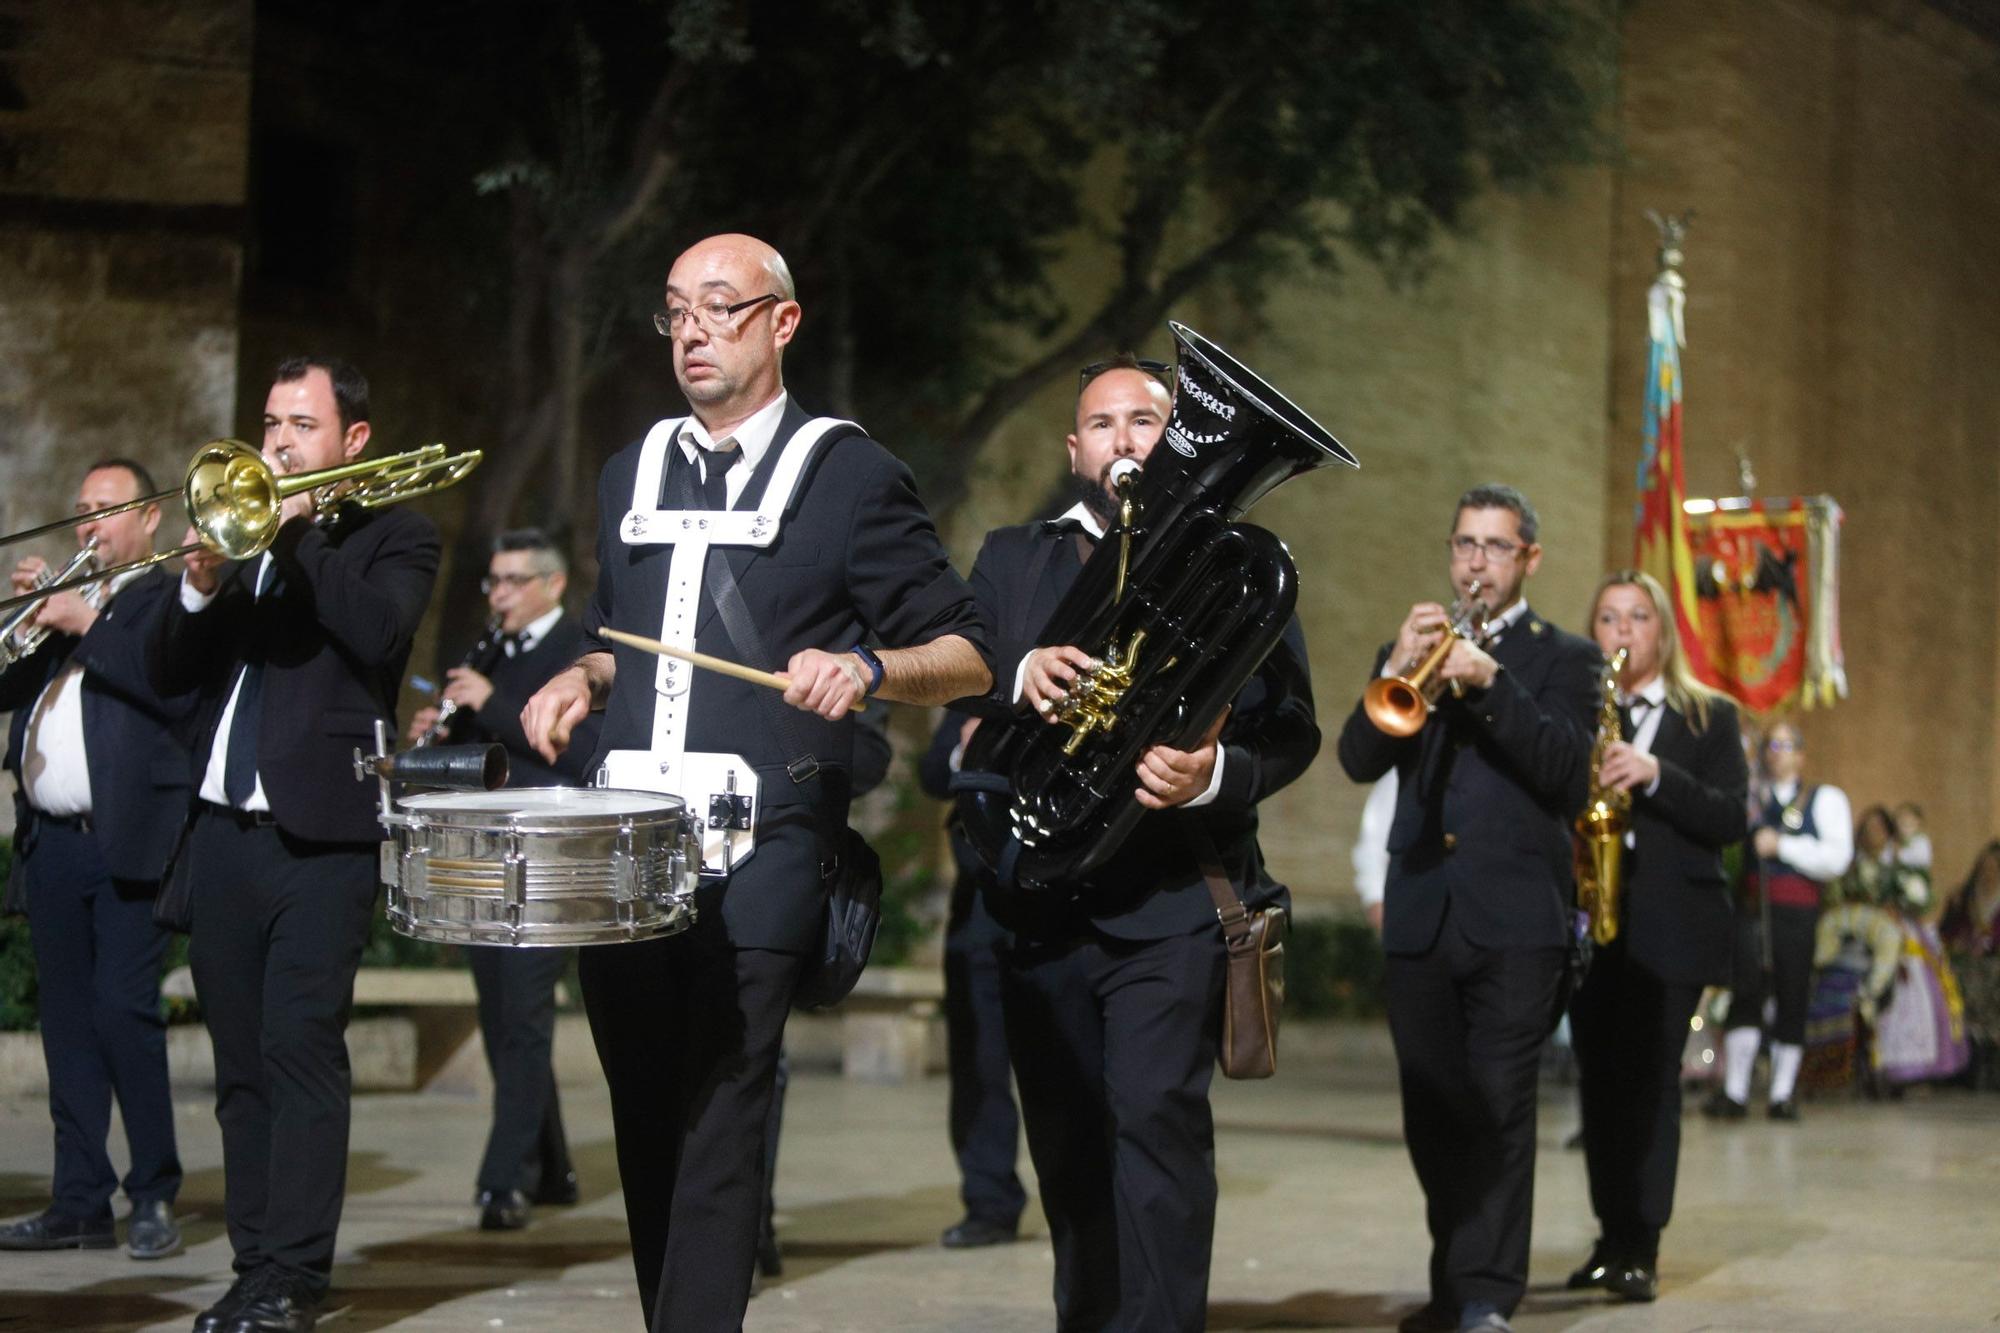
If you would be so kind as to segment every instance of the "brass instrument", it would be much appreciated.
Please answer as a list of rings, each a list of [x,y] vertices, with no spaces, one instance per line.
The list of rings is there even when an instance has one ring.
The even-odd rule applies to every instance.
[[[1619,932],[1620,900],[1624,846],[1632,800],[1629,790],[1605,786],[1599,778],[1606,747],[1622,738],[1617,683],[1629,654],[1621,647],[1610,660],[1603,680],[1599,724],[1590,759],[1590,787],[1585,807],[1574,823],[1579,906],[1588,914],[1591,936],[1598,946],[1610,945]]]
[[[204,549],[232,560],[245,560],[265,552],[276,537],[283,501],[302,492],[313,496],[316,522],[329,522],[342,503],[377,508],[441,490],[462,480],[484,457],[478,449],[447,456],[445,445],[434,443],[404,453],[296,474],[279,474],[250,445],[227,439],[211,441],[194,453],[180,494],[199,541],[136,561],[52,582],[47,586],[0,601],[0,611]],[[169,490],[1,537],[1,547],[57,530],[155,504],[177,494]]]
[[[61,569],[52,572],[46,569],[36,578],[30,597],[22,607],[0,623],[0,667],[10,666],[34,653],[48,637],[50,630],[44,626],[30,624],[42,600],[50,595],[50,587],[83,573],[96,570],[100,563],[96,552],[100,541],[94,534]],[[94,583],[85,595],[94,607],[100,603],[106,583]]]
[[[1400,738],[1412,736],[1424,728],[1444,685],[1437,675],[1453,643],[1461,639],[1482,647],[1491,634],[1485,606],[1480,600],[1481,582],[1473,579],[1465,597],[1452,603],[1442,637],[1411,674],[1377,678],[1365,689],[1363,705],[1368,719],[1382,732]],[[1462,687],[1456,679],[1450,683],[1455,697],[1462,695]]]
[[[479,639],[459,664],[463,667],[470,667],[484,674],[489,674],[500,650],[502,618],[496,615],[489,618]],[[444,734],[460,706],[456,700],[446,699],[439,704],[438,714],[431,724],[412,744],[417,748],[434,745]]]
[[[1256,501],[1289,478],[1331,465],[1359,466],[1342,443],[1266,382],[1197,332],[1172,323],[1178,354],[1172,416],[1141,470],[1120,459],[1108,476],[1122,513],[1034,640],[1041,645],[1078,645],[1100,663],[1071,686],[1048,720],[1027,710],[988,719],[973,733],[953,782],[962,829],[976,854],[1006,882],[1030,887],[1079,884],[1114,854],[1145,813],[1134,797],[1134,765],[1153,744],[1189,749],[1222,713],[1282,638],[1297,599],[1297,570],[1282,542],[1266,529],[1237,521]]]

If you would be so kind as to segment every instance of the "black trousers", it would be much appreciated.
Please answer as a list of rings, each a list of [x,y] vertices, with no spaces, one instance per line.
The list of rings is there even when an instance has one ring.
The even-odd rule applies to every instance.
[[[518,1190],[531,1195],[544,1183],[558,1184],[571,1170],[551,1057],[556,1017],[555,988],[566,970],[573,951],[566,949],[475,946],[466,949],[478,995],[482,1040],[494,1083],[493,1120],[477,1179],[478,1190]]]
[[[1470,943],[1448,909],[1436,942],[1424,955],[1387,955],[1385,977],[1388,1012],[1399,1065],[1406,1143],[1425,1195],[1432,1248],[1429,1273],[1432,1305],[1448,1315],[1481,1305],[1511,1316],[1526,1287],[1533,1200],[1537,1080],[1540,1051],[1556,1020],[1565,948],[1484,949]]]
[[[1139,943],[1094,935],[1053,943],[1015,941],[1004,980],[1006,1024],[1028,1139],[1055,1253],[1054,1293],[1059,1330],[1153,1333],[1204,1328],[1216,1198],[1213,1121],[1208,1096],[1218,1051],[1225,955],[1219,930]]]
[[[175,1137],[159,991],[160,967],[169,934],[152,921],[153,885],[113,879],[94,833],[38,818],[21,856],[30,934],[38,977],[40,1030],[49,1078],[49,1103],[55,1142],[51,1207],[62,1216],[85,1220],[110,1219],[112,1194],[119,1182],[107,1151],[113,1095],[120,1106],[131,1163],[122,1187],[133,1203],[175,1199],[183,1177]]]
[[[1767,997],[1775,997],[1775,1016],[1770,1033],[1773,1041],[1803,1046],[1812,985],[1813,960],[1819,912],[1817,907],[1773,905],[1769,908],[1771,964],[1766,970],[1762,946],[1763,924],[1757,915],[1739,915],[1726,1029],[1761,1026]]]
[[[747,1304],[763,1193],[765,1137],[776,1059],[804,956],[768,950],[738,950],[729,944],[718,922],[663,939],[594,947],[581,951],[580,978],[595,1043],[611,1094],[616,1146],[637,1279],[648,1326],[655,1333],[735,1333]]]
[[[1013,1096],[1002,996],[1003,965],[999,942],[988,936],[970,940],[947,938],[944,957],[949,1074],[949,1130],[961,1177],[961,1197],[967,1215],[1009,1229],[1015,1228],[1027,1202],[1016,1168],[1019,1145],[1019,1116]]]
[[[1677,1172],[1682,1106],[1679,1076],[1690,1025],[1702,988],[1696,984],[1665,981],[1631,958],[1622,939],[1597,950],[1585,981],[1571,1004],[1572,1032],[1580,1071],[1584,1144],[1592,1205],[1604,1238],[1617,1255],[1648,1262],[1656,1260],[1660,1236],[1671,1216]]]
[[[350,1123],[351,1074],[344,1037],[359,958],[368,935],[376,889],[377,855],[374,844],[319,844],[296,839],[269,825],[250,825],[218,807],[204,805],[191,836],[193,899],[190,964],[216,1057],[216,1114],[223,1138],[227,1227],[239,1274],[272,1263],[324,1286],[330,1273],[344,1194]]]

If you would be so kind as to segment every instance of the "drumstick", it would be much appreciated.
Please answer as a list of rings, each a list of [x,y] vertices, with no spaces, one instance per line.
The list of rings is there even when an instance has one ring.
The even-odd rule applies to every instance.
[[[687,662],[695,666],[751,683],[782,691],[788,688],[789,680],[782,675],[760,670],[694,650],[675,647],[656,640],[608,628],[598,630],[601,636],[642,651]],[[865,711],[865,701],[859,699],[849,707],[851,712]]]

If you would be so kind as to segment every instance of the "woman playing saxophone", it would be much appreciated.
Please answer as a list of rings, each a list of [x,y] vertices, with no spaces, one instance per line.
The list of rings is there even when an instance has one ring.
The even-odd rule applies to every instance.
[[[1602,1231],[1588,1260],[1568,1279],[1571,1289],[1601,1287],[1626,1300],[1651,1301],[1657,1293],[1658,1246],[1672,1209],[1680,1135],[1680,1066],[1691,1017],[1705,985],[1727,983],[1732,945],[1732,911],[1720,853],[1745,836],[1748,774],[1733,703],[1694,680],[1680,647],[1671,604],[1659,582],[1629,568],[1606,576],[1593,599],[1590,622],[1597,645],[1610,657],[1626,653],[1615,696],[1622,736],[1603,741],[1597,766],[1596,787],[1629,796],[1616,937],[1599,947],[1570,1011],[1581,1080],[1584,1141],[1592,1204]]]

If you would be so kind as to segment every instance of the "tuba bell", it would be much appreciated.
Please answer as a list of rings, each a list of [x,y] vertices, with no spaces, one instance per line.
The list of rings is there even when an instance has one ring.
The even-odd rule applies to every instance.
[[[1145,812],[1133,797],[1138,756],[1155,743],[1186,749],[1212,725],[1276,645],[1293,613],[1298,573],[1283,543],[1268,530],[1235,521],[1266,493],[1293,476],[1336,463],[1359,466],[1344,445],[1291,402],[1199,333],[1170,322],[1178,352],[1173,409],[1165,430],[1131,489],[1120,493],[1131,513],[1101,543],[1034,642],[1081,646],[1103,665],[1073,684],[1055,725],[1024,709],[981,725],[971,739],[954,782],[962,828],[974,850],[1005,881],[1029,886],[1078,881],[1109,859]]]

